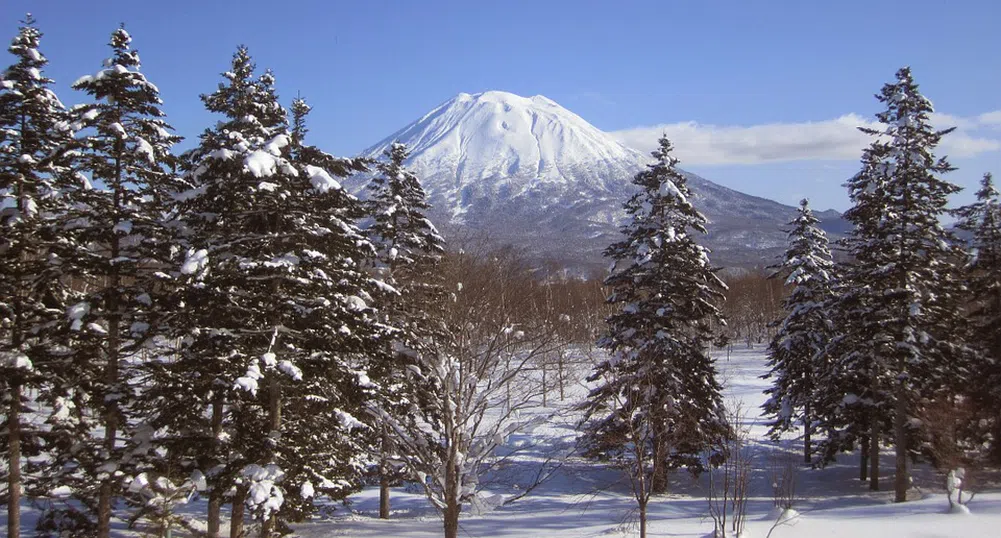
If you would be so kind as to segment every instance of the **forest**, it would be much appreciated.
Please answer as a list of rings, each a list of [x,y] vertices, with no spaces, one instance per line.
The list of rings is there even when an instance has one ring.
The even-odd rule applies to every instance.
[[[335,156],[309,143],[309,104],[300,97],[283,106],[275,73],[258,69],[246,47],[238,48],[214,89],[200,98],[215,118],[187,152],[174,151],[179,141],[124,26],[110,33],[110,54],[72,84],[83,104],[65,107],[46,76],[41,31],[29,15],[9,46],[10,63],[0,75],[0,396],[3,408],[3,490],[8,536],[111,536],[124,526],[157,535],[279,536],[368,485],[381,488],[380,517],[390,517],[390,490],[404,482],[419,488],[440,515],[445,538],[460,536],[460,517],[472,507],[499,501],[484,496],[480,481],[503,462],[507,439],[531,425],[525,409],[584,382],[589,390],[579,404],[577,456],[626,474],[645,537],[647,504],[668,490],[669,476],[680,472],[728,478],[711,489],[709,507],[719,537],[740,534],[726,523],[741,511],[740,427],[724,401],[716,356],[738,348],[762,348],[768,355],[766,414],[771,438],[796,435],[804,464],[822,468],[848,453],[860,454],[859,475],[874,491],[885,487],[884,472],[892,465],[894,500],[908,502],[909,471],[918,461],[956,472],[1001,464],[1001,206],[989,173],[974,203],[954,210],[948,200],[959,189],[943,177],[954,168],[934,151],[949,131],[930,126],[931,105],[905,67],[876,96],[883,108],[857,174],[848,180],[852,229],[841,241],[829,242],[805,199],[788,227],[789,250],[773,267],[721,272],[699,240],[713,226],[698,210],[666,136],[633,183],[621,239],[606,248],[609,273],[591,278],[541,268],[512,246],[434,226],[420,179],[407,169],[408,148],[396,143],[379,161]],[[345,177],[370,175],[366,196],[356,197],[341,187]],[[39,511],[36,528],[22,527],[20,513],[28,498]],[[202,499],[197,517],[179,507]],[[547,477],[544,463],[533,485]]]

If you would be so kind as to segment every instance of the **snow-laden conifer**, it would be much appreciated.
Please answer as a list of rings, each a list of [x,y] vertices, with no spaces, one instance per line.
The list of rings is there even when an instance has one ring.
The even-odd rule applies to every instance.
[[[941,226],[949,196],[960,189],[939,177],[953,169],[946,159],[933,156],[942,137],[952,130],[936,131],[928,122],[933,105],[918,90],[908,67],[898,71],[894,82],[885,85],[877,98],[887,109],[877,115],[881,128],[861,129],[875,139],[862,155],[863,170],[847,184],[854,207],[844,215],[857,226],[845,241],[853,260],[844,270],[852,286],[843,299],[842,318],[852,321],[840,329],[846,336],[834,338],[838,349],[834,371],[854,380],[857,389],[832,379],[828,387],[842,386],[842,402],[849,415],[867,417],[873,471],[878,471],[878,445],[887,441],[896,447],[896,500],[905,501],[908,482],[907,460],[917,447],[910,441],[920,434],[922,409],[937,399],[947,399],[966,366],[954,309],[960,287],[956,272],[958,256],[954,237]],[[869,477],[873,488],[878,487],[878,474]]]
[[[404,477],[407,470],[397,454],[394,430],[407,430],[413,433],[419,427],[416,418],[422,414],[413,407],[420,406],[435,393],[428,386],[429,361],[435,351],[427,344],[440,335],[440,319],[433,319],[434,303],[445,299],[438,267],[444,248],[444,240],[425,214],[430,207],[418,178],[403,165],[409,154],[404,144],[394,143],[385,153],[385,160],[376,165],[377,172],[368,186],[370,193],[367,205],[369,224],[367,231],[376,248],[375,267],[382,280],[392,287],[378,296],[380,310],[387,323],[396,329],[385,352],[373,366],[372,373],[382,388],[377,422],[381,425],[374,441],[379,458],[380,496],[380,517],[389,518],[389,483]]]
[[[57,250],[64,271],[82,286],[67,333],[73,348],[73,369],[61,378],[62,391],[80,394],[85,403],[77,409],[82,421],[78,428],[55,431],[66,438],[54,441],[72,449],[51,454],[49,479],[70,491],[80,504],[66,503],[65,510],[79,505],[91,509],[97,536],[109,536],[115,500],[125,493],[124,483],[138,459],[124,448],[133,433],[132,395],[138,390],[134,367],[140,348],[154,336],[158,308],[168,276],[161,271],[169,264],[171,240],[165,221],[170,193],[177,188],[173,180],[171,146],[180,140],[163,119],[158,89],[140,72],[141,62],[124,27],[110,34],[111,55],[94,75],[83,76],[72,85],[93,100],[72,109],[72,126],[77,132],[74,164],[78,173],[89,179],[90,186],[63,193],[70,203],[62,218],[66,228]]]
[[[816,374],[824,370],[822,363],[832,328],[825,307],[832,296],[832,285],[834,278],[834,266],[826,234],[816,226],[819,222],[804,198],[800,204],[797,217],[789,224],[789,246],[775,275],[784,278],[786,284],[792,288],[783,305],[788,315],[778,323],[778,330],[768,347],[770,372],[763,377],[773,379],[773,386],[765,391],[769,396],[762,409],[771,417],[770,434],[775,437],[802,424],[804,436],[804,458],[808,464],[811,460],[811,436],[813,432],[813,414],[818,390]]]
[[[1001,461],[1001,416],[998,405],[1001,400],[1001,200],[990,174],[985,174],[977,194],[977,201],[960,209],[958,227],[972,234],[966,270],[967,296],[971,311],[969,315],[970,325],[971,345],[980,350],[980,359],[972,371],[971,387],[975,392],[982,415],[993,428],[987,427],[991,434],[991,457],[996,461]]]
[[[715,450],[727,434],[721,390],[709,349],[724,323],[718,307],[725,287],[710,263],[707,249],[697,244],[693,234],[706,233],[706,218],[694,208],[684,174],[676,169],[677,161],[671,154],[672,146],[665,136],[652,156],[657,160],[632,180],[640,190],[623,205],[629,218],[622,231],[625,238],[607,248],[604,255],[612,260],[611,272],[604,283],[612,289],[607,301],[621,309],[607,319],[608,332],[598,343],[610,356],[598,365],[588,380],[597,383],[585,402],[584,440],[589,454],[622,461],[631,466],[637,498],[641,506],[641,524],[648,494],[666,489],[666,473],[669,468],[684,466],[695,472],[701,469],[701,454]]]
[[[199,145],[184,156],[188,190],[179,194],[184,253],[174,269],[184,284],[185,311],[171,325],[182,339],[176,358],[155,368],[157,421],[153,425],[171,432],[162,440],[181,457],[187,454],[190,470],[205,473],[209,499],[208,534],[218,535],[220,505],[225,499],[233,502],[232,525],[241,528],[245,505],[267,534],[282,528],[284,521],[311,510],[313,494],[340,496],[350,492],[362,464],[354,430],[365,426],[358,420],[373,389],[362,360],[379,340],[371,294],[377,284],[363,271],[362,262],[373,249],[352,223],[361,213],[358,201],[345,192],[336,179],[359,166],[352,161],[336,159],[301,142],[304,131],[290,132],[284,109],[278,104],[271,72],[254,77],[254,67],[246,48],[240,47],[217,92],[202,97],[207,109],[225,117],[201,136]]]
[[[0,402],[3,408],[4,449],[7,509],[7,536],[17,536],[21,532],[19,506],[23,489],[40,496],[46,493],[32,475],[22,474],[26,456],[36,455],[39,449],[37,421],[27,419],[27,412],[44,413],[46,408],[32,407],[27,395],[29,391],[36,394],[32,401],[48,402],[56,421],[68,407],[54,405],[68,402],[53,390],[49,381],[64,370],[68,350],[59,334],[73,297],[59,259],[51,250],[63,236],[60,218],[66,208],[65,192],[74,188],[77,181],[87,181],[70,173],[67,156],[72,147],[72,133],[65,108],[51,88],[53,81],[43,74],[48,61],[39,49],[42,35],[29,13],[8,48],[15,61],[0,73]]]

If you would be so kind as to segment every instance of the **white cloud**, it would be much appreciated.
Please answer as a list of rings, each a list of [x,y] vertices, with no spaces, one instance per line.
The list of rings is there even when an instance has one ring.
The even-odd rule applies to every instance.
[[[687,165],[750,164],[804,160],[857,160],[872,138],[859,131],[858,127],[878,128],[878,123],[855,114],[848,114],[834,119],[814,122],[768,124],[747,126],[722,126],[685,122],[633,128],[610,133],[627,146],[646,152],[652,151],[661,135],[666,134],[675,145],[678,157]],[[939,128],[956,127],[957,131],[943,138],[940,153],[956,157],[965,157],[1001,150],[1001,139],[978,135],[978,130],[995,125],[1001,126],[1001,111],[993,111],[973,117],[960,117],[938,113],[931,115],[931,122]]]
[[[983,125],[997,126],[1001,126],[1001,110],[990,111],[992,112],[983,113],[977,117],[978,122]]]

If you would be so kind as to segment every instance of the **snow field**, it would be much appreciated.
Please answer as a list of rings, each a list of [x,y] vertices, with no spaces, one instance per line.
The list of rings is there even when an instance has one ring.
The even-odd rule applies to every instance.
[[[733,348],[715,353],[729,403],[739,402],[747,413],[743,424],[748,427],[754,453],[754,467],[745,536],[749,538],[774,538],[853,537],[904,538],[995,537],[1001,527],[1001,491],[995,483],[990,489],[980,489],[970,506],[971,514],[948,513],[944,475],[926,466],[914,468],[916,501],[900,504],[892,503],[891,450],[884,452],[884,491],[874,493],[857,480],[858,455],[845,455],[826,469],[812,470],[801,463],[801,444],[792,438],[777,445],[764,437],[767,428],[759,414],[767,382],[758,377],[767,371],[763,346],[753,350]],[[588,391],[580,381],[588,373],[588,361],[583,361],[567,373],[566,399],[561,402],[555,384],[549,391],[547,408],[539,404],[527,412],[548,418],[545,423],[510,436],[505,450],[517,450],[508,463],[492,475],[483,497],[519,495],[532,482],[541,465],[549,460],[548,470],[560,463],[550,479],[519,500],[493,509],[486,505],[480,514],[465,506],[460,525],[460,537],[621,537],[638,535],[638,516],[624,472],[572,455],[578,416],[572,408]],[[316,520],[295,526],[294,535],[306,538],[353,537],[431,538],[442,535],[441,518],[416,487],[393,488],[391,519],[378,520],[378,487],[368,487],[348,500],[350,504],[330,503]],[[650,537],[702,538],[712,531],[705,496],[705,482],[678,471],[672,475],[669,494],[655,497],[649,506]],[[772,467],[792,457],[796,468],[796,517],[772,530],[779,513],[772,500]],[[23,529],[32,529],[39,510],[28,500],[23,501]],[[195,518],[205,516],[205,500],[195,498],[180,511]],[[144,535],[116,520],[113,535],[127,537]],[[0,526],[6,523],[6,512],[0,513]],[[174,537],[186,536],[185,532],[174,531]],[[229,514],[224,514],[224,535]]]
[[[949,514],[942,474],[923,465],[914,469],[916,493],[924,497],[904,504],[892,504],[892,458],[889,450],[884,457],[883,492],[870,492],[857,478],[858,456],[845,455],[829,468],[814,470],[802,464],[801,444],[792,438],[776,445],[764,437],[767,430],[759,413],[768,381],[759,378],[767,371],[763,346],[752,350],[736,348],[715,353],[729,404],[739,403],[745,412],[744,425],[748,427],[755,460],[745,534],[749,538],[782,538],[829,537],[928,538],[997,536],[1001,523],[1001,489],[981,490],[970,506],[971,514]],[[621,471],[571,455],[565,458],[553,477],[516,502],[477,514],[465,508],[460,524],[460,537],[613,537],[638,535],[638,516],[626,476]],[[391,519],[378,520],[378,487],[369,487],[350,499],[350,507],[335,505],[331,517],[296,526],[296,535],[311,538],[338,536],[422,538],[441,536],[441,519],[419,491],[393,488]],[[526,447],[506,468],[499,471],[486,495],[517,495],[547,458],[568,454],[577,438],[575,427],[577,416],[571,407],[586,395],[587,389],[579,382],[570,385],[563,403],[555,386],[550,392],[549,407],[536,406],[530,412],[552,416],[545,424],[510,437],[508,445]],[[669,494],[653,498],[649,507],[649,535],[653,537],[702,537],[713,531],[705,497],[705,479],[693,480],[686,472],[673,473]],[[773,468],[791,458],[796,468],[796,513],[787,522],[772,529],[781,512],[775,508],[772,496]],[[586,363],[574,372],[578,380],[586,376]]]

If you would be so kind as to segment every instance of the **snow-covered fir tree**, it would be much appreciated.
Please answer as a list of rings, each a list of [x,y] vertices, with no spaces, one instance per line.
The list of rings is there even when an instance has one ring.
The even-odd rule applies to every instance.
[[[876,349],[871,331],[877,326],[866,321],[873,304],[879,300],[874,289],[863,284],[864,275],[856,271],[857,265],[847,260],[836,265],[837,280],[833,284],[833,295],[827,304],[826,310],[834,330],[820,362],[827,368],[815,373],[821,390],[817,392],[813,413],[816,432],[821,434],[815,450],[815,464],[826,465],[835,461],[838,454],[861,447],[860,478],[864,481],[870,479],[869,458],[873,450],[880,451],[880,444],[868,442],[871,431],[889,431],[888,413],[877,413],[869,397],[875,372],[869,368],[875,364]],[[862,169],[845,184],[855,205],[845,214],[853,224],[853,231],[837,245],[840,250],[850,254],[854,245],[875,233],[881,219],[885,193],[874,183],[873,169],[879,164],[875,154],[881,148],[872,148],[863,158]],[[871,486],[878,487],[878,457],[871,460],[873,464]],[[843,358],[852,356],[850,368],[846,368]]]
[[[171,323],[182,342],[175,359],[158,365],[152,373],[156,383],[154,427],[172,432],[162,439],[180,461],[190,457],[189,472],[205,473],[209,497],[208,534],[218,535],[220,506],[226,499],[233,503],[231,528],[242,529],[245,504],[266,536],[283,528],[285,498],[300,497],[297,511],[308,510],[313,494],[323,493],[336,498],[349,492],[363,463],[353,430],[364,425],[358,420],[373,390],[360,358],[369,355],[380,338],[371,304],[375,282],[365,274],[361,263],[373,249],[351,222],[362,213],[356,199],[346,194],[335,179],[354,165],[302,144],[301,134],[294,145],[284,109],[278,104],[270,71],[256,78],[248,50],[241,46],[217,91],[202,97],[207,109],[225,118],[202,135],[199,146],[184,156],[189,189],[179,196],[185,255],[177,271],[186,286],[182,295],[186,309]]]
[[[444,292],[437,269],[444,250],[444,240],[425,214],[430,207],[418,178],[403,165],[409,154],[404,144],[394,143],[386,152],[384,161],[377,164],[377,173],[368,186],[370,193],[367,210],[371,223],[367,230],[376,250],[376,269],[382,280],[393,288],[378,295],[380,309],[387,323],[397,329],[382,360],[373,365],[372,374],[382,388],[378,423],[382,426],[375,434],[379,458],[380,494],[380,517],[389,518],[389,484],[403,477],[406,469],[397,463],[400,459],[396,454],[393,429],[415,430],[419,427],[416,418],[421,415],[413,407],[433,394],[434,390],[428,390],[427,364],[422,364],[435,352],[426,345],[437,337],[435,329],[441,321],[431,318],[432,304],[444,299]]]
[[[821,363],[832,330],[825,308],[827,302],[831,299],[834,276],[834,266],[826,234],[817,226],[819,222],[805,199],[800,202],[799,214],[789,225],[789,246],[775,276],[782,276],[792,289],[782,305],[788,315],[778,323],[778,331],[770,342],[768,350],[770,371],[762,377],[773,380],[773,386],[765,392],[770,396],[763,406],[765,413],[773,418],[769,425],[769,434],[775,437],[802,424],[804,441],[804,459],[809,464],[811,460],[811,436],[813,432],[813,414],[818,388],[816,374],[825,370]]]
[[[43,74],[48,61],[38,49],[42,35],[29,13],[7,50],[15,57],[14,63],[0,73],[0,402],[4,419],[0,427],[4,434],[3,452],[8,536],[18,536],[21,531],[19,506],[23,489],[34,495],[46,495],[32,475],[24,475],[25,456],[36,455],[41,447],[36,421],[26,419],[27,413],[53,413],[52,421],[62,421],[72,404],[52,390],[50,380],[63,373],[68,349],[60,335],[60,325],[73,299],[58,258],[50,252],[63,233],[60,218],[66,208],[66,199],[59,194],[73,188],[77,178],[72,174],[66,157],[72,146],[72,133],[65,108],[50,87],[54,82]],[[32,401],[27,398],[28,390],[36,394]],[[32,407],[32,402],[48,404],[43,407]]]
[[[970,325],[971,345],[981,351],[979,363],[975,365],[971,382],[978,404],[978,414],[994,427],[988,427],[990,435],[990,454],[994,461],[1001,462],[1001,354],[1001,199],[990,174],[985,174],[977,194],[977,202],[960,209],[958,227],[972,234],[966,276]]]
[[[169,261],[170,234],[164,222],[170,192],[176,189],[172,177],[170,147],[180,139],[163,119],[158,89],[140,72],[141,62],[124,27],[111,33],[112,54],[97,73],[79,78],[72,87],[89,95],[94,101],[75,107],[71,113],[77,135],[74,163],[77,171],[89,178],[93,188],[78,188],[64,194],[71,205],[61,217],[68,227],[57,250],[66,274],[82,285],[68,333],[74,351],[73,370],[60,377],[61,391],[77,393],[86,405],[78,408],[80,427],[55,431],[65,437],[54,441],[61,446],[74,446],[74,450],[51,453],[49,480],[69,490],[78,503],[66,503],[59,509],[72,510],[81,505],[92,513],[77,513],[74,518],[93,518],[96,536],[109,536],[114,502],[125,494],[124,481],[136,462],[123,448],[132,435],[131,395],[136,391],[133,365],[138,362],[137,353],[150,338],[165,274],[160,272]]]
[[[841,346],[833,370],[855,378],[865,376],[865,393],[841,393],[843,403],[852,413],[869,417],[873,475],[870,487],[878,488],[878,445],[887,441],[896,447],[896,501],[905,501],[909,480],[907,461],[915,447],[923,407],[936,399],[947,398],[967,364],[954,314],[960,286],[956,268],[959,257],[954,238],[941,225],[950,194],[960,189],[939,177],[953,169],[944,158],[936,159],[933,152],[948,131],[936,131],[928,124],[931,103],[918,90],[908,67],[898,71],[894,82],[885,85],[877,98],[887,109],[876,116],[883,128],[862,130],[876,139],[863,154],[863,171],[847,183],[854,206],[844,216],[856,225],[846,242],[853,260],[846,270],[846,278],[853,284],[842,319],[852,318],[849,338],[835,342]],[[832,381],[828,388],[846,385]],[[887,421],[892,422],[892,431],[887,431]]]
[[[203,473],[208,497],[207,535],[218,536],[222,502],[233,500],[234,519],[242,522],[245,487],[236,500],[223,497],[233,488],[250,456],[264,453],[261,442],[247,446],[246,439],[238,438],[237,423],[240,418],[242,393],[234,388],[235,380],[245,373],[252,356],[261,356],[267,348],[273,328],[249,326],[256,309],[231,307],[228,312],[221,310],[230,296],[250,295],[242,291],[243,275],[239,267],[213,268],[213,281],[205,282],[209,261],[235,263],[239,256],[224,251],[243,246],[238,237],[245,232],[237,218],[252,216],[256,182],[249,166],[260,174],[262,163],[274,172],[275,156],[281,148],[262,148],[284,129],[284,119],[276,101],[264,102],[263,90],[254,78],[254,67],[247,51],[242,47],[234,57],[232,68],[223,75],[227,80],[212,94],[201,96],[209,111],[225,114],[226,119],[202,134],[199,146],[182,156],[188,189],[177,195],[182,254],[173,272],[179,283],[180,309],[169,324],[170,336],[183,339],[176,355],[169,360],[152,362],[147,367],[151,383],[142,402],[150,427],[160,432],[157,441],[172,459],[168,464],[186,474]],[[245,415],[252,415],[250,405]]]
[[[631,461],[633,466],[645,460],[646,467],[630,474],[645,483],[643,495],[666,490],[666,470],[684,465],[693,471],[701,470],[700,455],[718,447],[728,432],[715,366],[708,350],[724,323],[717,305],[722,299],[725,287],[708,260],[707,250],[696,243],[694,233],[706,233],[706,218],[694,208],[684,174],[677,169],[670,142],[665,136],[652,154],[656,161],[632,180],[640,190],[623,205],[630,219],[623,229],[624,239],[608,247],[604,255],[612,260],[611,272],[604,283],[612,289],[607,301],[621,310],[607,319],[608,331],[598,344],[609,352],[609,358],[598,365],[588,380],[597,383],[584,404],[584,438],[587,454]],[[639,496],[642,526],[645,503]]]
[[[329,317],[326,336],[317,328],[315,337],[327,339],[311,343],[324,355],[315,355],[306,365],[303,382],[290,387],[286,407],[297,410],[283,419],[283,436],[290,440],[281,450],[281,464],[289,483],[281,513],[283,521],[300,521],[316,512],[313,493],[337,500],[344,498],[358,488],[358,478],[368,463],[364,431],[369,431],[366,413],[376,399],[379,387],[370,380],[368,372],[389,330],[370,308],[360,308],[363,302],[375,304],[374,298],[384,285],[365,272],[365,260],[372,256],[374,249],[354,223],[365,213],[361,203],[342,188],[337,180],[354,173],[367,171],[367,161],[360,159],[339,158],[305,143],[306,119],[309,109],[304,100],[296,99],[292,107],[293,124],[290,160],[305,183],[306,195],[301,223],[308,242],[326,257],[313,262],[330,280],[319,279],[311,285],[335,303],[315,314]]]

